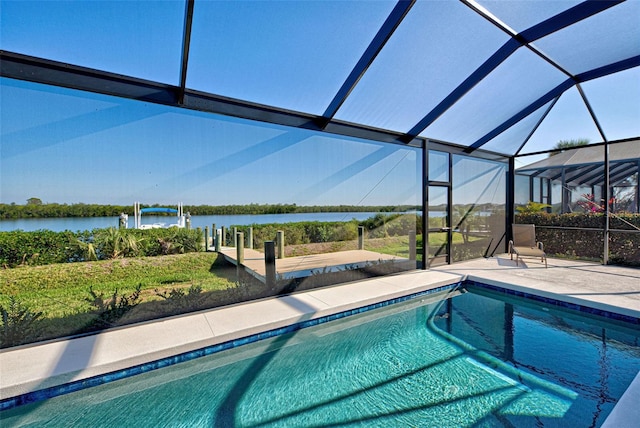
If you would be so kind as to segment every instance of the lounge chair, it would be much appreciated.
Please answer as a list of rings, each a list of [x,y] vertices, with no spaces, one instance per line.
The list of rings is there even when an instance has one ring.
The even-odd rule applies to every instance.
[[[523,257],[540,257],[541,261],[544,261],[546,268],[547,266],[547,260],[542,241],[537,243],[535,236],[535,224],[512,224],[513,239],[509,241],[509,251],[512,261],[514,252],[516,256],[516,265],[519,266],[519,260]]]

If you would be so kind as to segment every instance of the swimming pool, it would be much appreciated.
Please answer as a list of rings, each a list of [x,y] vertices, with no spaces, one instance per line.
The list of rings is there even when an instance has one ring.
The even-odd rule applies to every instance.
[[[442,295],[420,296],[405,302],[373,310],[121,380],[0,412],[3,426],[223,426],[599,426],[640,369],[640,327],[559,309],[551,305],[512,297],[470,284],[450,299],[442,300]]]

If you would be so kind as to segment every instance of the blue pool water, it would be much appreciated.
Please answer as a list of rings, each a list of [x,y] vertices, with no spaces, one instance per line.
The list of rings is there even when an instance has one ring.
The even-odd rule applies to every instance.
[[[578,427],[600,426],[640,368],[640,327],[579,314],[470,286],[468,291],[446,300],[430,295],[356,315],[88,389],[13,408],[0,413],[1,426],[169,426],[244,427],[385,426]]]

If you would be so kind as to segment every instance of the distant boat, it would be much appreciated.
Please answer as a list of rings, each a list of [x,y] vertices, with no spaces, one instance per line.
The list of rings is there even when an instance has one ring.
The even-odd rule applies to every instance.
[[[135,229],[146,229],[169,228],[173,227],[182,228],[186,228],[186,217],[183,211],[182,203],[178,203],[177,209],[161,207],[140,208],[140,202],[134,202]],[[142,222],[142,214],[176,214],[176,223],[168,223],[160,222],[144,224]]]

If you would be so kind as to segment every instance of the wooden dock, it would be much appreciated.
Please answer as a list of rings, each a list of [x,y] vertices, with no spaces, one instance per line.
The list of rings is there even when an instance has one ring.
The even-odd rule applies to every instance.
[[[346,268],[359,268],[382,261],[410,262],[407,258],[401,257],[364,250],[348,250],[336,252],[290,257],[276,260],[276,276],[283,278],[300,278],[309,276],[316,272],[332,272],[342,270]],[[265,281],[266,272],[264,254],[256,250],[244,248],[244,265],[246,270],[261,281]],[[220,253],[231,263],[237,266],[237,255],[235,247],[222,247]]]

